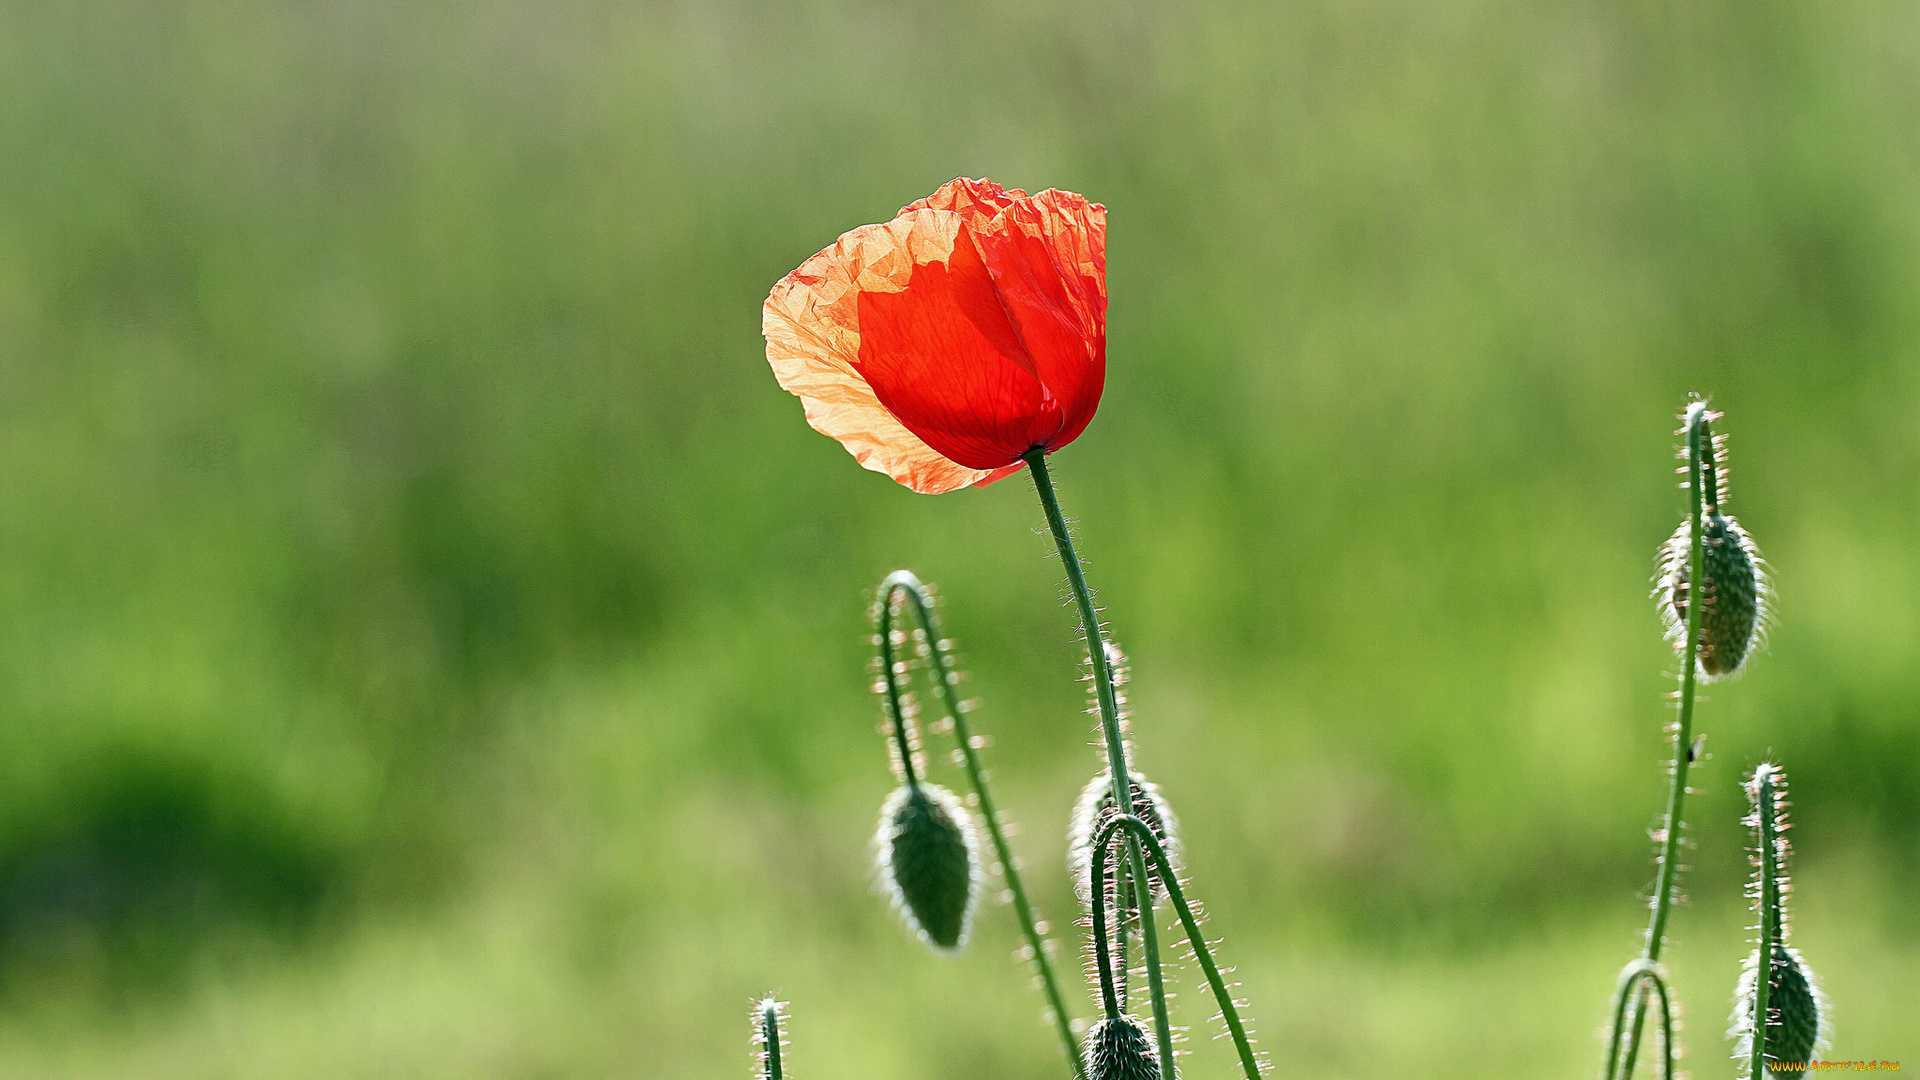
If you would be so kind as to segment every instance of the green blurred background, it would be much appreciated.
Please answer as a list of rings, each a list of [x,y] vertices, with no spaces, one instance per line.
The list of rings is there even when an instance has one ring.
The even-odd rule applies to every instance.
[[[1721,1031],[1745,936],[1742,773],[1775,752],[1795,782],[1799,944],[1837,1002],[1835,1058],[1920,1059],[1920,203],[1920,10],[1897,0],[1053,3],[136,0],[7,3],[0,26],[0,1076],[30,1078],[744,1077],[748,1002],[769,989],[793,1000],[793,1075],[837,1079],[1064,1077],[1004,909],[988,908],[966,956],[940,960],[906,938],[870,886],[868,837],[889,781],[864,667],[870,588],[897,566],[939,583],[1038,901],[1059,927],[1073,917],[1060,837],[1073,795],[1095,768],[1069,612],[1027,480],[928,499],[861,470],[773,383],[758,330],[767,287],[820,247],[960,174],[1080,191],[1110,206],[1110,377],[1100,416],[1055,468],[1133,676],[1141,762],[1184,818],[1193,875],[1281,1076],[1589,1076],[1613,974],[1638,949],[1674,664],[1648,597],[1653,550],[1678,521],[1673,414],[1696,389],[1728,413],[1735,511],[1775,566],[1780,625],[1745,679],[1707,692],[1688,890],[1671,950],[1696,1076],[1732,1076]],[[1179,974],[1195,1078],[1235,1075],[1191,970]]]

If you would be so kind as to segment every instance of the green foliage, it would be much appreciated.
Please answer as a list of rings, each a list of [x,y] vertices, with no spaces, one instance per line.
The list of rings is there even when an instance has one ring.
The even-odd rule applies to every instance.
[[[1189,830],[1185,854],[1273,1046],[1297,1075],[1532,1077],[1590,1070],[1596,1003],[1635,927],[1622,898],[1644,886],[1669,659],[1646,609],[1649,547],[1673,525],[1666,414],[1690,390],[1710,388],[1738,420],[1741,510],[1783,582],[1772,657],[1712,703],[1676,996],[1720,1001],[1740,934],[1738,845],[1732,775],[1790,734],[1811,853],[1799,929],[1862,1057],[1911,1045],[1920,853],[1920,485],[1920,120],[1910,7],[1882,2],[1486,3],[955,4],[273,0],[0,2],[0,856],[46,867],[163,817],[191,848],[123,892],[127,933],[6,878],[0,898],[11,940],[60,943],[10,967],[0,1011],[0,1075],[72,1080],[744,1076],[739,1010],[770,986],[805,1007],[809,1059],[843,1080],[1059,1076],[1051,1035],[1010,969],[1010,920],[982,917],[968,955],[934,965],[871,898],[864,837],[884,773],[868,724],[862,593],[899,565],[941,583],[1039,907],[1062,930],[1075,908],[1057,839],[1092,757],[1072,626],[1025,479],[932,499],[902,491],[811,430],[764,366],[758,306],[771,284],[816,250],[961,173],[1081,191],[1111,207],[1109,388],[1088,433],[1053,460],[1109,615],[1127,636],[1137,740]],[[85,779],[105,759],[175,778],[142,787]],[[1203,1031],[1211,1008],[1184,986],[1175,1020]]]

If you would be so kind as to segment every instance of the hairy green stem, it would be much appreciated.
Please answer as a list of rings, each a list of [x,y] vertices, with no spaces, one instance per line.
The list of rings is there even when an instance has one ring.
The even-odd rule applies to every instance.
[[[1664,945],[1665,931],[1672,905],[1682,829],[1682,815],[1690,756],[1692,722],[1696,695],[1699,638],[1705,600],[1703,516],[1717,498],[1717,476],[1708,411],[1704,402],[1693,402],[1686,412],[1691,537],[1687,605],[1687,624],[1679,718],[1674,738],[1674,758],[1654,906],[1643,954],[1645,961],[1658,962]],[[1632,1076],[1645,1017],[1646,990],[1636,993],[1626,1044],[1623,1077]],[[1617,1027],[1613,1039],[1621,1038]]]
[[[911,759],[894,675],[891,642],[893,598],[904,594],[926,634],[925,652],[933,669],[935,693],[942,703],[958,743],[960,754],[1003,871],[1018,919],[1037,968],[1062,1047],[1077,1076],[1082,1076],[1083,1068],[1059,984],[1039,924],[1021,880],[1015,858],[1007,840],[958,697],[958,678],[941,648],[942,634],[924,585],[910,572],[902,570],[891,574],[882,582],[879,619],[880,650],[903,759]],[[911,765],[906,765],[908,782],[914,782]]]
[[[1097,935],[1102,925],[1103,883],[1106,853],[1116,830],[1125,826],[1133,838],[1137,849],[1143,847],[1152,855],[1190,943],[1221,1009],[1221,1018],[1227,1026],[1248,1080],[1261,1080],[1260,1067],[1230,992],[1201,932],[1198,920],[1185,896],[1170,859],[1149,826],[1137,816],[1127,815],[1113,819],[1103,828],[1093,848],[1092,879],[1095,930]]]
[[[1649,984],[1659,1000],[1663,1042],[1663,1079],[1672,1080],[1674,1053],[1672,1012],[1668,988],[1656,962],[1640,959],[1632,962],[1622,971],[1615,994],[1611,1025],[1616,1037],[1612,1043],[1602,1080],[1613,1080],[1619,1059],[1619,1041],[1616,1035],[1621,1029],[1629,999],[1643,994]]]
[[[1037,447],[1024,455],[1076,601],[1091,663],[1097,704],[1108,755],[1116,811],[1126,813],[1132,809],[1131,778],[1120,721],[1116,688],[1098,614],[1046,465],[1044,447]],[[1137,907],[1141,912],[1142,945],[1149,979],[1149,989],[1164,1080],[1174,1080],[1176,1075],[1170,1023],[1158,954],[1157,931],[1152,911],[1153,897],[1140,844],[1129,841],[1129,863]]]
[[[764,1055],[764,1080],[784,1080],[781,1056],[779,1021],[779,1005],[770,999],[762,1006],[760,1018],[762,1043]]]
[[[1115,1018],[1125,1010],[1115,989],[1115,980],[1106,917],[1105,886],[1108,849],[1103,845],[1094,848],[1090,865],[1091,929],[1095,945],[1096,959],[1106,1017]],[[1112,829],[1102,830],[1110,836]]]
[[[1777,839],[1775,813],[1774,770],[1763,766],[1755,774],[1755,803],[1760,845],[1761,875],[1758,965],[1755,972],[1755,987],[1751,1013],[1752,1039],[1749,1077],[1753,1080],[1764,1080],[1767,1031],[1771,1019],[1769,997],[1774,948],[1781,935]]]
[[[915,787],[918,783],[913,757],[913,746],[910,740],[906,711],[900,688],[900,680],[895,671],[896,663],[892,627],[892,599],[894,590],[889,586],[898,573],[884,581],[878,616],[878,647],[886,693],[885,699],[894,734],[894,741],[904,782],[908,787]]]

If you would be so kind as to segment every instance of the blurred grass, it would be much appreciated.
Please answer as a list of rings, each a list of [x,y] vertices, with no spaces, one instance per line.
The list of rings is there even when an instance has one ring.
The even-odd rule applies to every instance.
[[[1897,2],[897,5],[889,3],[112,2],[0,5],[0,1067],[41,1077],[742,1076],[748,1001],[770,988],[794,999],[794,1069],[847,1078],[1058,1075],[1000,912],[958,962],[924,957],[868,892],[865,841],[887,782],[864,679],[864,590],[897,565],[941,583],[1043,908],[1068,921],[1058,839],[1072,795],[1092,770],[1070,629],[1025,480],[932,500],[895,488],[810,431],[764,368],[757,309],[768,285],[818,248],[958,174],[1083,191],[1111,207],[1110,384],[1097,423],[1055,460],[1109,614],[1132,659],[1141,753],[1187,824],[1191,863],[1267,1048],[1301,1076],[1531,1076],[1590,1072],[1607,989],[1638,941],[1670,662],[1647,597],[1652,550],[1677,520],[1671,414],[1697,388],[1728,412],[1736,511],[1775,565],[1782,623],[1746,680],[1711,690],[1689,891],[1672,954],[1700,1075],[1721,1074],[1720,1019],[1741,955],[1739,773],[1773,751],[1793,775],[1802,869],[1797,939],[1839,1003],[1837,1057],[1917,1058],[1920,843],[1920,494],[1920,14]],[[1229,1075],[1188,988],[1198,1076]]]

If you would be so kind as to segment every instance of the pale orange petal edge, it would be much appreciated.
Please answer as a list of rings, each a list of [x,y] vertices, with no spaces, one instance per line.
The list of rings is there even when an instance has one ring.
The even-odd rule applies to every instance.
[[[772,289],[762,310],[768,362],[782,388],[802,399],[806,419],[814,429],[840,442],[864,468],[885,474],[917,493],[934,494],[991,483],[1019,469],[1018,464],[992,470],[967,469],[936,452],[885,409],[852,364],[859,354],[857,292],[904,290],[916,258],[944,262],[963,223],[961,214],[948,210],[909,208],[892,221],[852,229],[783,278]]]

